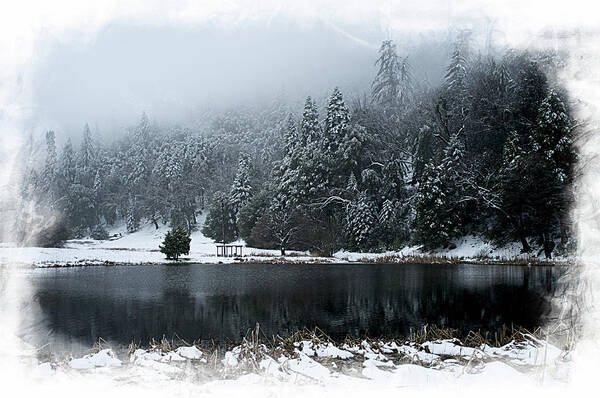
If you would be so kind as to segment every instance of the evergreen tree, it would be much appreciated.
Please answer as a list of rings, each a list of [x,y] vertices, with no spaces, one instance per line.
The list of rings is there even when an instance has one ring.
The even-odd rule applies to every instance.
[[[318,110],[313,99],[309,95],[305,102],[301,123],[298,138],[298,146],[301,148],[308,148],[312,146],[312,144],[316,143],[321,134],[321,130],[318,115]],[[292,140],[295,137],[291,136]]]
[[[317,196],[325,196],[330,194],[333,188],[342,189],[350,170],[344,167],[357,166],[355,156],[351,151],[358,148],[363,140],[362,133],[359,128],[355,129],[353,137],[350,137],[350,123],[349,110],[345,104],[341,93],[336,86],[329,99],[325,121],[318,152],[313,150],[312,177],[315,182],[315,189]]]
[[[79,172],[83,175],[82,179],[87,183],[87,179],[94,176],[93,170],[95,166],[96,156],[94,145],[89,127],[87,122],[84,127],[83,135],[82,140],[81,147],[78,158],[78,166]]]
[[[544,161],[543,167],[553,176],[555,187],[560,191],[564,186],[570,182],[571,172],[575,158],[575,153],[573,149],[572,130],[572,122],[569,116],[565,105],[560,97],[555,90],[550,90],[547,96],[542,102],[539,108],[538,113],[536,127],[533,131],[530,139],[532,144],[532,150],[540,154]]]
[[[450,63],[447,68],[445,78],[444,76],[446,90],[453,92],[457,95],[464,94],[466,89],[467,67],[467,60],[459,48],[455,48],[452,53]]]
[[[126,158],[126,176],[125,181],[128,196],[133,195],[137,199],[133,202],[136,207],[132,212],[127,212],[135,218],[134,224],[139,224],[141,215],[146,212],[149,207],[145,204],[145,200],[150,197],[147,191],[151,186],[150,181],[153,168],[152,161],[154,157],[152,147],[154,143],[151,136],[151,127],[147,115],[143,113],[139,123],[133,130],[131,136],[131,143],[127,151]]]
[[[230,201],[236,214],[236,219],[240,209],[250,200],[252,188],[250,185],[250,160],[247,154],[241,154],[239,159],[238,166],[235,178],[231,188],[230,197]]]
[[[239,235],[249,246],[256,247],[257,242],[252,241],[252,231],[258,220],[265,213],[270,210],[270,206],[272,201],[271,192],[267,190],[263,190],[250,198],[250,199],[245,205],[241,207],[238,213],[237,224],[237,228],[239,232]]]
[[[469,91],[467,85],[467,80],[469,72],[469,43],[470,31],[461,31],[455,42],[449,65],[446,72],[444,84],[445,93],[442,99],[443,107],[446,111],[443,117],[447,118],[446,123],[446,127],[448,136],[463,130],[467,120]]]
[[[405,93],[402,92],[402,79],[401,71],[403,71],[405,80],[408,76],[408,68],[400,60],[396,51],[396,46],[390,39],[382,42],[379,52],[379,56],[375,64],[379,68],[371,87],[371,97],[373,101],[388,108],[395,109],[400,99]]]
[[[55,140],[55,135],[53,131],[48,131],[46,134],[46,156],[44,169],[41,178],[42,179],[41,186],[43,195],[45,198],[45,203],[50,209],[54,210],[57,204],[59,192],[58,191],[58,164]]]
[[[409,231],[407,227],[407,223],[403,221],[403,210],[399,202],[394,200],[386,199],[383,203],[378,216],[378,233],[380,242],[387,248],[390,249],[394,248],[397,249],[407,241]]]
[[[341,93],[337,87],[336,87],[329,99],[327,107],[327,112],[325,120],[325,124],[323,134],[321,140],[321,150],[323,155],[331,157],[336,153],[341,142],[343,142],[348,134],[349,122],[349,110],[345,104]]]
[[[127,232],[131,233],[136,232],[139,228],[139,219],[136,213],[135,199],[131,195],[128,200],[128,204],[126,216],[126,220]]]
[[[423,244],[424,248],[429,249],[447,246],[451,237],[451,232],[455,225],[455,214],[450,213],[447,208],[447,197],[441,177],[443,171],[440,167],[428,164],[424,170],[416,192],[414,205],[415,211],[414,227],[417,242]]]
[[[566,236],[566,216],[571,203],[571,196],[570,185],[572,181],[572,168],[575,161],[575,154],[572,144],[572,123],[569,117],[564,103],[554,90],[550,91],[539,107],[536,125],[530,138],[532,160],[530,167],[530,173],[534,176],[531,194],[537,216],[535,226],[540,238],[546,257],[550,259],[554,244],[552,234],[556,218],[560,219],[561,233],[561,241],[565,244]]]
[[[168,231],[162,244],[159,247],[160,251],[166,255],[167,259],[171,259],[178,260],[179,256],[183,254],[189,254],[190,250],[190,242],[191,244],[190,232],[182,226],[178,226]]]
[[[371,248],[375,242],[377,223],[377,215],[376,210],[373,204],[369,199],[365,192],[360,192],[357,197],[356,201],[350,204],[347,208],[347,214],[346,227],[350,240],[357,249],[362,250],[367,250]]]
[[[351,200],[355,200],[359,192],[358,187],[358,185],[354,172],[351,172],[348,181],[346,189],[346,196]]]
[[[323,171],[320,155],[319,139],[321,132],[316,105],[309,96],[306,101],[303,116],[297,138],[297,143],[292,142],[285,144],[288,148],[296,148],[286,155],[274,172],[274,184],[276,188],[276,194],[274,200],[275,206],[279,209],[291,209],[312,202],[324,191]],[[295,135],[288,135],[288,139],[293,140]]]
[[[79,234],[85,234],[94,226],[98,223],[98,212],[96,206],[96,194],[94,190],[94,180],[96,173],[96,153],[88,124],[84,126],[82,141],[80,150],[77,156],[74,188],[75,192],[72,200],[75,200],[74,212],[75,218],[73,226],[80,228]]]
[[[500,202],[499,209],[503,218],[509,222],[506,227],[502,222],[501,227],[508,229],[511,233],[512,237],[519,239],[522,245],[522,252],[529,252],[531,248],[527,239],[528,231],[528,209],[530,205],[530,187],[532,183],[530,176],[523,173],[527,165],[527,160],[525,152],[522,148],[519,139],[519,134],[515,131],[510,132],[504,147],[502,162],[499,172],[499,177],[500,183],[499,190]]]
[[[62,150],[61,154],[59,171],[60,185],[60,189],[65,192],[69,191],[71,185],[75,183],[76,175],[76,158],[75,153],[72,146],[70,138],[68,138]]]
[[[361,171],[365,166],[364,152],[367,142],[367,136],[368,134],[365,128],[357,124],[352,124],[347,133],[343,138],[340,144],[338,152],[336,157],[337,159],[335,170],[339,178],[345,178],[349,172],[359,175]]]
[[[290,158],[294,156],[294,152],[300,148],[299,136],[296,125],[295,121],[292,114],[289,114],[286,124],[285,128],[283,129],[284,133],[282,138],[284,142],[284,155],[286,158]],[[313,135],[309,133],[307,136]]]
[[[228,243],[233,241],[237,238],[236,219],[232,204],[230,202],[228,197],[223,192],[216,192],[213,196],[212,202],[202,230],[203,234],[213,239],[217,242]]]

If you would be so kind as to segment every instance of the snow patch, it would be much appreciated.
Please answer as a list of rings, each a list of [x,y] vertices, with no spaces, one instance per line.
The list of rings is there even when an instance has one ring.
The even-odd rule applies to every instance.
[[[104,349],[96,353],[87,355],[81,358],[74,359],[69,362],[69,366],[74,369],[92,369],[96,367],[116,367],[121,366],[122,363],[110,349]]]

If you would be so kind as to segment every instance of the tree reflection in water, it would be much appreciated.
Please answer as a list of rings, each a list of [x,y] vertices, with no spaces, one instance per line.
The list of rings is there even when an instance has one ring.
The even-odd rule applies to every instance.
[[[77,344],[91,345],[100,338],[119,344],[127,344],[134,340],[144,345],[151,339],[179,337],[189,342],[197,339],[240,340],[258,321],[266,335],[283,335],[296,329],[319,327],[333,338],[342,339],[347,336],[391,337],[404,335],[426,324],[435,324],[467,331],[473,329],[493,332],[510,323],[531,329],[544,323],[550,313],[550,301],[560,270],[545,267],[446,265],[209,265],[117,267],[94,267],[75,269],[37,269],[30,277],[36,293],[33,302],[37,309],[35,317],[23,321],[24,336],[34,343]]]

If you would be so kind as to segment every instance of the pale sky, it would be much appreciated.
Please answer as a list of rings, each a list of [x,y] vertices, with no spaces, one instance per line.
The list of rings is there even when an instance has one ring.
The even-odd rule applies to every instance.
[[[574,29],[596,26],[597,13],[582,13],[577,0],[571,2],[545,1],[397,1],[392,0],[352,1],[274,1],[270,0],[188,1],[97,1],[92,5],[77,1],[59,0],[52,2],[21,1],[0,14],[0,43],[4,68],[0,73],[0,98],[4,104],[3,117],[14,122],[14,128],[41,133],[51,127],[60,135],[78,135],[86,122],[103,133],[119,131],[139,118],[142,111],[158,122],[183,122],[208,103],[223,106],[269,100],[283,93],[292,100],[311,95],[321,98],[335,86],[340,86],[343,92],[356,93],[367,90],[375,71],[373,64],[381,39],[397,39],[400,55],[409,55],[418,79],[427,79],[435,85],[447,63],[447,48],[435,44],[447,37],[453,29],[470,28],[476,30],[479,46],[490,36],[497,45],[534,45],[539,32],[549,28]],[[429,41],[431,46],[419,45]]]

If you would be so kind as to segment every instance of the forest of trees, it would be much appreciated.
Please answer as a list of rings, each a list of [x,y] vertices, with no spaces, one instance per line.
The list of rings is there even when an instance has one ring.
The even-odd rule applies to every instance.
[[[396,249],[409,244],[421,244],[425,250],[449,246],[455,238],[471,234],[501,242],[520,241],[524,252],[542,250],[550,257],[557,241],[561,250],[570,242],[569,219],[575,160],[573,138],[575,125],[568,96],[555,79],[562,62],[559,54],[507,50],[500,56],[482,56],[471,50],[467,33],[457,37],[443,83],[435,88],[414,78],[408,56],[400,56],[393,41],[383,41],[375,63],[377,70],[369,94],[347,96],[335,87],[324,104],[307,97],[303,108],[296,111],[280,101],[262,109],[249,105],[216,115],[206,132],[177,127],[160,129],[145,114],[124,138],[106,144],[94,139],[86,124],[79,147],[74,147],[68,139],[60,150],[56,148],[54,131],[47,131],[44,164],[30,161],[23,179],[18,230],[22,244],[52,245],[71,237],[107,238],[106,227],[123,220],[131,233],[145,223],[201,228],[204,234],[218,241],[229,242],[241,238],[253,247],[308,250],[326,256],[340,249],[367,251]],[[32,229],[34,215],[42,214],[48,225]],[[198,224],[202,213],[207,214],[204,226]]]

